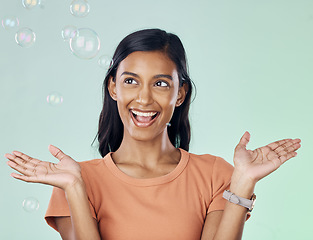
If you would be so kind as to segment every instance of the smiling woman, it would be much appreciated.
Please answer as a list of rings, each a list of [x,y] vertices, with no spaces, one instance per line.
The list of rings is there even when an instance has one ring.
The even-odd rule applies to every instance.
[[[175,107],[179,107],[184,100],[187,90],[186,83],[180,84],[178,74],[174,62],[168,58],[166,54],[160,51],[136,51],[127,56],[119,65],[115,79],[111,76],[109,79],[108,88],[110,95],[117,103],[118,112],[124,127],[123,143],[132,144],[133,139],[139,139],[150,142],[154,145],[163,142],[158,138],[164,138],[164,141],[168,140],[166,125],[171,120]],[[165,145],[171,145],[170,141]]]
[[[117,108],[118,101],[115,101],[109,91],[109,85],[116,82],[116,77],[120,82],[122,77],[126,85],[131,84],[136,86],[127,86],[131,89],[143,90],[143,81],[147,78],[139,74],[150,74],[150,81],[155,84],[155,92],[171,92],[180,90],[179,93],[183,93],[185,99],[174,111],[171,121],[171,128],[167,129],[170,142],[176,147],[180,147],[188,151],[190,139],[190,127],[188,115],[192,90],[192,83],[188,73],[186,57],[184,48],[180,40],[176,35],[157,29],[150,29],[135,32],[129,35],[122,40],[115,51],[113,58],[113,64],[108,71],[105,79],[103,88],[104,94],[104,103],[100,118],[98,135],[98,139],[100,144],[99,149],[102,156],[105,156],[108,152],[117,150],[121,143],[124,135],[123,128],[124,127],[119,113],[120,109]],[[120,91],[127,90],[126,86],[122,88],[118,86]],[[145,98],[140,101],[147,101]],[[163,85],[168,85],[167,88]]]
[[[17,151],[6,155],[10,167],[22,174],[13,173],[12,177],[28,182],[36,182],[54,186],[53,191],[45,219],[50,226],[59,231],[63,239],[82,239],[149,240],[170,239],[189,240],[193,239],[222,240],[241,239],[244,224],[254,205],[255,197],[253,193],[255,185],[258,181],[277,169],[286,161],[296,156],[296,152],[300,147],[300,139],[284,139],[253,150],[245,149],[251,138],[249,132],[244,133],[234,151],[234,167],[221,158],[210,154],[200,155],[189,153],[190,127],[188,115],[192,90],[192,83],[188,74],[185,53],[182,43],[176,35],[157,29],[147,29],[130,34],[121,41],[114,54],[112,64],[107,73],[103,84],[104,97],[103,108],[100,115],[98,133],[99,151],[103,158],[78,163],[59,149],[50,145],[49,150],[60,162],[56,164],[39,160]]]

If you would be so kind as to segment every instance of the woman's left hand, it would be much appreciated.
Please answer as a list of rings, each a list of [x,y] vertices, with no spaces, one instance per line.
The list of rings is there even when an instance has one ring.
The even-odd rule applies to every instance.
[[[239,172],[244,175],[250,179],[255,183],[261,179],[268,175],[280,167],[283,163],[297,155],[296,151],[302,146],[300,145],[301,139],[285,139],[273,142],[265,146],[258,148],[254,150],[247,150],[246,147],[250,139],[250,132],[245,132],[235,149],[234,156],[234,161],[235,171]]]

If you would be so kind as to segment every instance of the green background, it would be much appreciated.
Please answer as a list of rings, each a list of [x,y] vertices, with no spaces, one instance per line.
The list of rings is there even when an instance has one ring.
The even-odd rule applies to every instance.
[[[313,75],[313,1],[309,0],[239,0],[221,1],[149,0],[90,1],[90,14],[84,18],[78,18],[71,15],[69,10],[70,0],[46,0],[44,8],[25,9],[19,0],[10,1],[0,0],[0,18],[15,14],[20,20],[20,27],[30,27],[37,35],[36,43],[31,48],[21,48],[14,40],[15,30],[0,29],[0,114],[0,155],[17,149],[39,159],[57,162],[47,150],[48,144],[54,144],[78,161],[88,160],[99,157],[96,146],[90,146],[96,134],[102,98],[101,85],[106,72],[97,65],[98,57],[104,54],[112,55],[119,41],[129,33],[144,28],[156,27],[178,34],[186,49],[191,77],[197,86],[197,95],[191,107],[192,137],[190,153],[208,153],[220,156],[232,164],[233,150],[246,129],[252,134],[248,148],[253,149],[283,138],[301,138],[302,144],[297,157],[284,164],[279,170],[259,182],[256,187],[257,201],[251,219],[246,223],[243,239],[263,240],[268,239],[312,239],[313,232],[312,183],[312,158],[310,154],[313,147],[312,79]],[[10,177],[11,170],[6,164],[6,160],[3,156],[0,165],[0,239],[61,239],[58,234],[46,224],[43,218],[48,204],[52,188],[44,185],[23,183]],[[91,28],[97,32],[101,41],[101,48],[97,57],[90,60],[79,59],[70,52],[68,45],[61,37],[61,29],[67,25]],[[40,203],[39,210],[30,213],[23,210],[22,202],[27,197],[36,197]],[[55,91],[61,93],[65,100],[60,106],[51,106],[46,101],[46,96]]]

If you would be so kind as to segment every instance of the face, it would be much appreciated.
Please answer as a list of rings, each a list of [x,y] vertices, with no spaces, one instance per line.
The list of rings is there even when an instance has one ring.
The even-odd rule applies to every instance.
[[[174,109],[183,103],[186,93],[185,85],[182,87],[179,86],[179,79],[175,63],[168,58],[166,54],[158,51],[147,52],[139,51],[129,54],[118,66],[115,82],[110,78],[108,88],[111,96],[117,103],[119,114],[124,126],[124,138],[130,137],[139,140],[147,141],[152,140],[158,137],[167,135],[167,128],[166,124],[170,122]]]

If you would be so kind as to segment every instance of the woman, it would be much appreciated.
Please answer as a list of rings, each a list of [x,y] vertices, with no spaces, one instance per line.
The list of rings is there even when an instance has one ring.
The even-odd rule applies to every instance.
[[[47,223],[61,233],[62,239],[137,239],[241,239],[244,224],[249,211],[253,208],[253,193],[255,185],[258,181],[277,169],[287,160],[296,156],[296,152],[300,147],[300,139],[286,139],[271,143],[253,151],[245,149],[251,137],[246,131],[235,148],[234,157],[234,168],[220,157],[209,155],[197,155],[189,153],[190,130],[188,114],[192,89],[192,85],[187,71],[185,53],[182,43],[177,36],[158,29],[148,29],[132,33],[122,40],[115,51],[112,62],[104,82],[104,103],[100,117],[98,134],[99,151],[103,158],[78,163],[51,144],[49,150],[53,156],[60,160],[58,164],[38,160],[18,151],[5,155],[9,166],[22,174],[12,173],[12,177],[27,182],[35,182],[55,186],[46,215]]]

